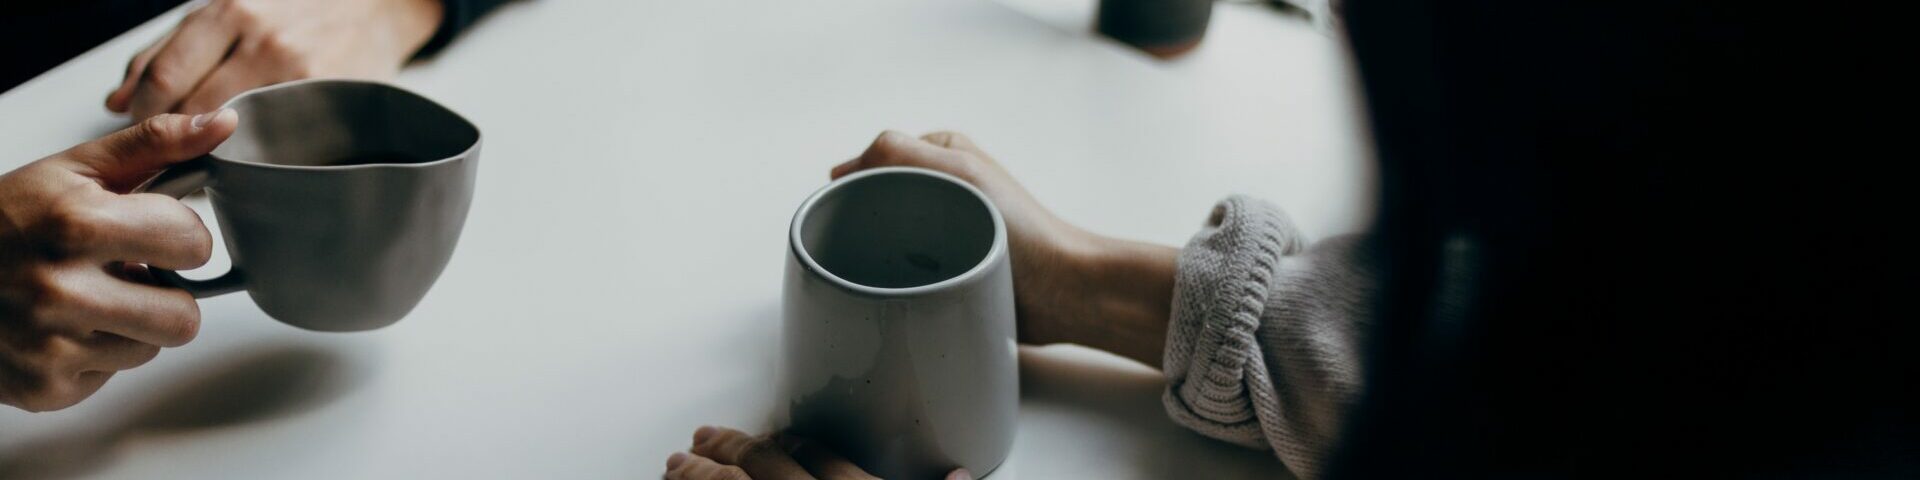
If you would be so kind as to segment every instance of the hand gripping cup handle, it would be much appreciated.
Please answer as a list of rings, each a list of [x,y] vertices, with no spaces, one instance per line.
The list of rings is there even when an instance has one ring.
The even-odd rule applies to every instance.
[[[212,185],[213,179],[210,173],[211,162],[209,157],[203,156],[193,160],[181,163],[169,168],[134,191],[162,194],[178,199]],[[237,267],[215,278],[204,280],[188,279],[171,270],[148,267],[153,276],[165,284],[188,291],[196,298],[208,298],[244,290],[244,277]]]

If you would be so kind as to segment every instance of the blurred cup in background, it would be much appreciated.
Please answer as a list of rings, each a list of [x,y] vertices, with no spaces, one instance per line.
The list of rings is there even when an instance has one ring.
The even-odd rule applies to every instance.
[[[1096,29],[1099,33],[1128,44],[1162,59],[1177,57],[1197,47],[1203,38],[1209,22],[1213,5],[1212,0],[1101,0],[1096,17]]]

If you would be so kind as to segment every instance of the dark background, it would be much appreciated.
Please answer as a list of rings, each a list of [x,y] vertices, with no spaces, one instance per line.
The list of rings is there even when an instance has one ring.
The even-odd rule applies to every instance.
[[[55,0],[11,2],[0,11],[0,54],[0,93],[8,90],[87,51],[180,4],[183,0]],[[108,91],[101,93],[103,103]]]
[[[1832,9],[1750,2],[1618,2],[1507,0],[1352,0],[1346,20],[1370,110],[1384,185],[1379,233],[1388,243],[1392,269],[1381,327],[1370,346],[1368,392],[1333,470],[1336,478],[1502,478],[1621,477],[1735,478],[1920,478],[1920,436],[1917,427],[1916,246],[1908,81],[1895,72],[1914,57],[1888,22],[1903,17],[1867,4]]]

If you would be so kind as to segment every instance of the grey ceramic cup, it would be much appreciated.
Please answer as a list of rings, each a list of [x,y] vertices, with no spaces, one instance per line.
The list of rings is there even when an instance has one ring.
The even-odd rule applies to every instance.
[[[990,473],[1006,458],[1012,444],[1019,400],[1014,297],[1005,225],[998,211],[979,190],[954,177],[919,168],[880,168],[848,175],[822,188],[803,203],[792,220],[784,290],[784,348],[781,391],[791,433],[822,442],[875,475],[890,479],[939,478],[962,466],[978,477]]]
[[[211,280],[190,280],[168,270],[154,269],[156,277],[202,298],[245,290],[265,313],[292,326],[319,331],[360,331],[384,327],[401,319],[422,299],[448,263],[467,216],[473,191],[481,136],[477,128],[456,113],[414,93],[387,84],[341,80],[307,80],[246,91],[226,104],[239,112],[240,125],[232,136],[208,155],[170,167],[143,188],[179,198],[203,188],[208,192],[232,261],[232,270]]]

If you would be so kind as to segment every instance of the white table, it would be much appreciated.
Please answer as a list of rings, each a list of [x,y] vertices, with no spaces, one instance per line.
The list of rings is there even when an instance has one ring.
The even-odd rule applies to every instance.
[[[0,408],[0,476],[132,478],[648,478],[704,423],[764,428],[771,413],[784,233],[792,208],[825,180],[828,166],[857,154],[881,129],[967,131],[1059,214],[1096,231],[1178,245],[1199,226],[1213,200],[1236,191],[1279,201],[1314,236],[1358,230],[1366,221],[1370,169],[1341,44],[1302,21],[1249,5],[1221,4],[1207,43],[1187,59],[1161,63],[1088,32],[1089,0],[1019,0],[1016,6],[977,0],[832,0],[784,1],[542,0],[511,5],[480,24],[437,59],[406,70],[396,82],[446,103],[478,123],[486,136],[475,205],[455,257],[431,295],[401,324],[369,334],[316,334],[277,324],[240,294],[206,300],[200,339],[120,376],[82,406],[41,415]],[[992,478],[1268,478],[1284,475],[1271,454],[1212,441],[1175,427],[1160,408],[1158,373],[1114,357],[1069,346],[1025,350],[1021,428],[1011,461]],[[175,11],[0,97],[0,168],[8,169],[125,125],[99,107],[130,55],[177,21]],[[225,268],[223,251],[215,263],[197,277]]]

